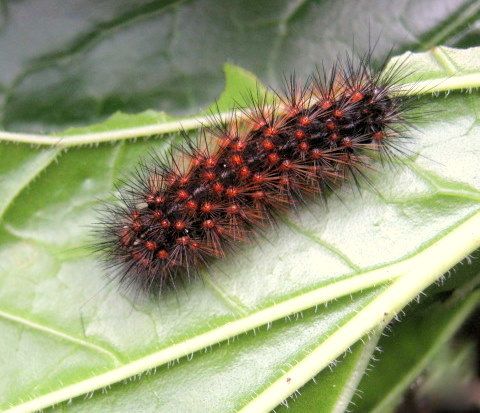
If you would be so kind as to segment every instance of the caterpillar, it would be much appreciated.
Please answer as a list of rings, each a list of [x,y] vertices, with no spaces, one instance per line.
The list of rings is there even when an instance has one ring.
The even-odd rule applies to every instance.
[[[263,95],[252,98],[248,109],[239,108],[228,122],[212,113],[212,123],[202,128],[194,138],[183,132],[184,143],[175,147],[164,156],[153,154],[138,166],[135,172],[118,191],[115,201],[104,206],[100,223],[98,248],[102,253],[107,266],[113,269],[122,285],[135,286],[147,291],[163,291],[196,276],[201,268],[208,268],[212,260],[221,258],[268,227],[276,224],[279,216],[333,190],[344,181],[358,182],[372,164],[373,158],[388,162],[403,154],[413,99],[397,93],[404,67],[402,63],[386,69],[386,62],[377,71],[370,67],[370,53],[357,60],[349,56],[337,61],[329,71],[318,69],[302,86],[293,76],[285,80],[283,92],[275,92],[272,100]]]

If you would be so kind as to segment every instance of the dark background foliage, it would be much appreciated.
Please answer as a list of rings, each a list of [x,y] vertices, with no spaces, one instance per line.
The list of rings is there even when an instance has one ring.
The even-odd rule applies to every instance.
[[[46,131],[95,122],[117,111],[136,112],[149,108],[175,113],[194,113],[212,101],[223,88],[224,76],[222,69],[224,62],[232,62],[252,71],[266,83],[275,86],[279,84],[284,73],[296,72],[301,78],[311,72],[315,65],[324,62],[328,65],[337,54],[351,49],[354,39],[357,51],[365,51],[370,40],[378,41],[374,57],[380,61],[392,50],[395,55],[404,50],[425,50],[438,44],[463,47],[480,44],[480,3],[476,0],[252,0],[192,0],[186,1],[148,0],[7,0],[1,2],[0,63],[1,123],[5,129]]]

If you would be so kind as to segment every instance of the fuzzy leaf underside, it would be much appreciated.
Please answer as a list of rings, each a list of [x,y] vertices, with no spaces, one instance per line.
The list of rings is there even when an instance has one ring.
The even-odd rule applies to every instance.
[[[95,258],[86,247],[90,226],[95,220],[94,207],[111,192],[113,183],[153,148],[160,152],[166,150],[175,136],[171,135],[136,141],[118,141],[110,145],[73,147],[66,152],[55,146],[36,148],[26,145],[1,144],[0,176],[2,226],[0,234],[0,348],[6,372],[0,380],[0,407],[18,407],[18,411],[37,409],[112,384],[262,325],[340,297],[347,296],[325,310],[320,306],[303,328],[294,323],[278,336],[293,334],[285,351],[278,351],[279,362],[292,364],[292,386],[286,387],[281,373],[271,366],[248,390],[249,397],[235,402],[235,408],[273,407],[335,358],[376,326],[385,322],[437,278],[480,245],[480,171],[477,160],[480,152],[479,93],[452,92],[446,97],[423,96],[422,101],[430,114],[414,131],[413,154],[396,165],[370,173],[375,189],[365,186],[360,193],[352,186],[345,186],[328,199],[328,208],[318,204],[289,217],[257,244],[244,247],[240,253],[222,262],[200,282],[194,282],[156,302],[121,291],[107,281]],[[324,354],[311,371],[291,362],[309,347]],[[146,117],[153,121],[157,115],[147,112],[136,125],[134,117],[118,116],[109,120],[113,130],[116,121],[139,127]],[[455,61],[459,65],[478,62],[479,49],[471,49]],[[230,66],[231,71],[251,86],[251,77]],[[296,333],[296,328],[307,330],[305,338]],[[228,352],[228,346],[222,346],[213,352]],[[435,59],[435,55],[423,54],[424,59]],[[230,398],[218,399],[219,406]],[[347,297],[356,292],[354,302]],[[190,371],[186,362],[182,371]]]
[[[428,288],[422,299],[411,304],[400,316],[401,323],[396,322],[382,333],[380,338],[374,335],[359,342],[339,360],[333,369],[326,369],[319,374],[290,399],[286,400],[287,404],[278,407],[277,412],[295,412],[316,411],[337,413],[346,411],[357,412],[393,413],[401,400],[404,392],[447,346],[445,345],[477,306],[480,300],[480,291],[476,290],[480,282],[480,259],[474,259],[470,265],[458,264],[447,279]],[[450,370],[451,365],[445,367],[446,372]]]
[[[264,382],[270,382],[283,371],[287,371],[307,355],[341,324],[349,318],[351,310],[358,311],[379,291],[372,290],[363,294],[341,299],[327,307],[319,307],[260,329],[255,332],[240,336],[226,344],[196,354],[179,363],[161,367],[125,385],[121,382],[104,392],[97,392],[90,398],[78,398],[73,404],[61,404],[55,411],[81,412],[113,410],[117,412],[129,412],[137,409],[158,411],[213,412],[234,411],[249,402]],[[479,279],[480,260],[476,259],[471,266],[461,265],[447,282],[430,290],[428,295],[433,302],[424,303],[425,299],[411,308],[400,325],[395,325],[393,332],[388,332],[379,342],[379,332],[364,338],[302,388],[274,411],[281,412],[320,412],[369,411],[373,408],[380,412],[397,400],[403,390],[420,372],[445,341],[449,339],[478,303],[480,293],[454,296],[445,303],[434,302],[436,293],[452,290],[453,279],[466,283],[475,278]]]

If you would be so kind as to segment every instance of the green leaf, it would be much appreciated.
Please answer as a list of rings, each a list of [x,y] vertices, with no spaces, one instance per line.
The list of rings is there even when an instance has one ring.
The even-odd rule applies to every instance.
[[[385,7],[384,0],[370,0],[367,5],[361,3],[323,0],[285,0],[220,2],[216,0],[146,0],[128,1],[104,0],[100,5],[87,0],[68,2],[25,0],[5,1],[1,10],[0,21],[3,30],[0,34],[0,113],[3,127],[8,129],[42,131],[98,121],[120,110],[131,113],[153,108],[170,113],[198,113],[201,108],[206,108],[221,91],[223,84],[222,68],[225,62],[232,62],[253,71],[266,83],[278,86],[284,74],[295,70],[299,76],[309,75],[313,67],[323,61],[328,66],[337,55],[351,49],[354,38],[357,50],[364,51],[379,38],[374,54],[377,59],[383,59],[392,47],[396,53],[405,50],[427,50],[439,44],[479,45],[479,36],[473,23],[480,13],[478,3],[471,0],[444,1],[440,8],[437,0],[405,3],[400,1]]]
[[[378,333],[372,338],[368,338],[356,343],[353,347],[349,349],[345,356],[336,360],[330,368],[325,369],[307,384],[291,396],[291,399],[283,401],[284,402],[274,410],[279,412],[288,411],[293,413],[298,412],[345,412],[349,406],[352,398],[355,394],[359,382],[363,376],[377,347],[378,337]]]
[[[398,58],[392,59],[388,67],[405,66],[404,70],[405,74],[402,78],[400,82],[410,84],[410,90],[407,86],[407,93],[415,94],[426,93],[437,93],[441,91],[448,91],[458,89],[469,91],[473,88],[478,88],[480,80],[480,54],[476,53],[472,53],[467,50],[456,49],[439,46],[426,53],[419,53],[415,54],[408,52]]]
[[[471,263],[458,265],[449,279],[429,288],[421,300],[410,305],[400,318],[401,322],[393,323],[383,334],[377,345],[377,337],[357,343],[347,355],[331,370],[326,369],[298,391],[298,396],[292,396],[293,400],[288,401],[288,412],[343,412],[347,411],[360,412],[385,412],[394,411],[402,394],[426,368],[439,351],[443,352],[446,343],[459,328],[465,320],[480,303],[480,290],[471,291],[480,284],[480,260],[476,259]],[[456,364],[444,359],[441,369],[434,366],[434,374],[429,373],[430,380],[422,385],[422,391],[428,391],[440,378],[445,382],[446,375],[442,373]],[[283,405],[276,409],[279,412],[287,411]],[[450,298],[445,302],[445,294]],[[462,356],[457,361],[466,359]],[[448,383],[453,384],[452,380],[448,379]],[[377,354],[371,356],[375,349]],[[462,377],[457,374],[456,378]]]
[[[60,134],[64,137],[83,135],[87,135],[86,136],[99,133],[108,133],[112,131],[119,130],[123,131],[138,127],[143,128],[149,126],[157,126],[166,123],[174,118],[162,112],[158,112],[151,110],[147,110],[147,111],[133,115],[120,112],[114,114],[102,123],[82,127],[70,128]]]
[[[94,205],[111,191],[113,182],[153,147],[160,152],[168,148],[172,138],[131,142],[124,141],[97,147],[75,147],[66,152],[55,146],[37,150],[26,145],[2,144],[0,172],[5,179],[1,182],[3,219],[0,235],[0,319],[2,334],[0,347],[10,369],[0,380],[1,407],[16,406],[17,411],[41,408],[111,384],[288,315],[384,282],[390,284],[291,370],[288,385],[285,377],[279,377],[248,406],[253,410],[264,410],[275,406],[372,329],[384,323],[437,278],[480,245],[480,187],[477,154],[480,147],[478,118],[474,109],[479,100],[478,94],[451,93],[446,99],[424,98],[424,104],[439,114],[418,128],[414,149],[416,156],[405,160],[403,164],[372,175],[376,190],[364,187],[361,197],[348,186],[339,191],[340,200],[333,197],[329,200],[329,210],[316,206],[285,219],[285,223],[267,236],[269,241],[243,248],[243,252],[224,261],[201,282],[193,283],[176,294],[167,295],[158,303],[120,292],[105,280],[96,260],[85,247],[89,227],[95,220]]]
[[[372,372],[364,377],[358,388],[362,397],[356,399],[354,411],[362,412],[367,411],[376,413],[393,411],[407,388],[422,372],[445,345],[465,320],[468,315],[480,304],[480,291],[476,290],[467,297],[463,297],[452,306],[452,300],[442,303],[435,303],[429,306],[419,313],[410,315],[405,322],[395,326],[393,332],[379,342],[382,353]]]
[[[227,63],[224,68],[225,76],[225,90],[215,103],[211,105],[203,117],[176,118],[149,110],[136,115],[117,113],[102,123],[80,128],[71,128],[56,136],[20,133],[0,132],[0,141],[52,146],[63,148],[143,137],[160,135],[185,130],[194,130],[219,118],[227,120],[233,116],[232,108],[248,106],[253,98],[260,98],[267,102],[273,99],[273,94],[260,83],[252,73]],[[426,53],[413,54],[409,52],[390,60],[387,69],[392,68],[397,71],[400,66],[403,70],[396,93],[404,95],[434,94],[442,91],[461,90],[471,91],[480,84],[480,55],[477,48],[462,50],[445,47],[438,47]],[[216,114],[214,119],[211,115],[212,111]]]
[[[293,366],[340,326],[350,319],[355,312],[360,310],[374,298],[377,290],[373,289],[366,292],[343,298],[326,307],[310,310],[286,320],[280,320],[234,340],[182,359],[137,378],[132,382],[116,384],[105,392],[97,392],[90,398],[78,398],[67,404],[63,404],[53,411],[99,411],[112,410],[118,412],[143,411],[148,409],[158,412],[214,412],[237,411],[250,402],[254,395]]]
[[[202,353],[198,353],[136,378],[133,383],[120,383],[105,391],[99,392],[87,398],[77,398],[70,403],[59,406],[55,411],[102,411],[112,409],[119,413],[139,410],[139,399],[143,405],[158,412],[168,412],[174,410],[190,412],[213,412],[238,411],[266,389],[280,376],[288,375],[292,368],[324,342],[327,337],[351,318],[353,314],[363,310],[383,288],[377,288],[340,299],[327,306],[307,311],[285,320],[280,320],[246,335]],[[311,412],[345,412],[353,397],[353,405],[358,404],[357,387],[369,365],[371,375],[378,375],[371,363],[372,353],[377,349],[378,333],[357,343],[305,386],[274,411]],[[402,333],[406,329],[396,330],[399,326],[432,323],[442,331],[437,333],[433,339],[437,345],[439,339],[447,339],[471,311],[479,300],[479,292],[465,299],[471,289],[475,287],[471,280],[479,280],[480,260],[476,259],[472,265],[459,265],[454,278],[431,288],[421,302],[410,306],[400,325],[394,323],[393,332],[389,330],[389,340],[393,341],[400,336],[400,341],[410,340]],[[450,293],[460,279],[463,288],[456,290],[448,303],[439,304],[435,302],[439,294]],[[398,350],[394,359],[396,363],[403,360],[402,348]],[[380,364],[379,377],[388,370]],[[382,358],[383,351],[375,356]],[[394,375],[386,374],[392,380]],[[377,394],[373,388],[373,395]]]

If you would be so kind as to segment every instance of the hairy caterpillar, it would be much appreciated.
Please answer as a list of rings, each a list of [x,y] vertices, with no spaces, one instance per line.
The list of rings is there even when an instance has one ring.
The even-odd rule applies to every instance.
[[[347,180],[358,181],[375,156],[388,162],[403,152],[402,140],[407,138],[408,115],[413,107],[412,98],[395,93],[403,70],[403,64],[374,71],[370,66],[370,53],[357,61],[349,57],[337,62],[330,71],[319,70],[301,87],[292,76],[286,83],[285,90],[270,101],[263,97],[253,99],[250,109],[239,109],[228,123],[218,119],[200,131],[196,138],[185,137],[185,143],[162,157],[155,155],[138,167],[136,173],[119,192],[116,202],[106,205],[99,231],[101,239],[97,247],[103,252],[108,266],[113,267],[122,284],[138,286],[147,291],[160,291],[165,287],[175,287],[178,281],[193,276],[213,259],[223,257],[238,244],[251,238],[262,229],[275,223],[279,215],[302,204]]]

